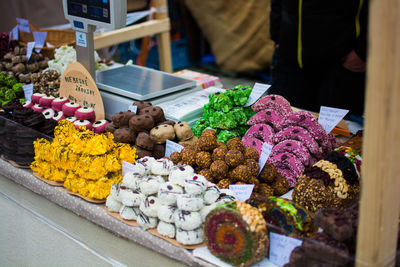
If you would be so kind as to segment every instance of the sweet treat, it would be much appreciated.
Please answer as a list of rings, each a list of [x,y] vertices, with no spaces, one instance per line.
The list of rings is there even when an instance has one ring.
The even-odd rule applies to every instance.
[[[272,149],[270,154],[270,158],[278,154],[283,152],[287,152],[292,154],[296,156],[301,162],[304,166],[308,166],[309,165],[310,155],[307,148],[300,142],[295,140],[285,140],[275,145]]]
[[[120,183],[115,183],[113,184],[112,185],[110,191],[110,196],[114,199],[118,201],[122,201],[120,199],[119,192],[120,194]]]
[[[205,177],[208,181],[212,182],[213,181],[213,177],[211,172],[210,169],[204,169],[199,172],[197,173]]]
[[[149,115],[153,117],[155,123],[165,121],[165,118],[163,110],[158,106],[151,106],[139,110],[138,114],[141,115]]]
[[[117,128],[113,123],[113,122],[109,123],[108,123],[105,128],[105,131],[108,132],[114,133]]]
[[[244,155],[245,159],[254,159],[257,163],[259,160],[259,154],[257,150],[253,147],[245,146]]]
[[[250,86],[238,85],[224,92],[231,99],[234,104],[238,106],[242,106],[246,104],[248,101],[248,99],[252,91],[252,89]]]
[[[141,202],[139,207],[140,211],[144,213],[146,216],[153,217],[157,217],[157,213],[160,205],[160,202],[158,198],[154,196],[148,196],[144,198],[143,198]]]
[[[269,125],[264,123],[258,123],[250,127],[243,137],[243,139],[246,139],[255,138],[267,143],[271,144],[272,142],[272,138],[275,134],[275,130]]]
[[[228,188],[230,183],[230,180],[226,178],[222,179],[217,183],[218,188],[223,189]]]
[[[57,121],[58,122],[64,119],[65,119],[65,117],[62,111],[55,111],[53,116],[53,120]]]
[[[52,105],[52,103],[55,98],[52,96],[44,96],[39,99],[39,104],[44,107],[46,108],[50,108]]]
[[[218,205],[228,203],[236,200],[236,198],[234,196],[232,191],[226,188],[220,190],[221,193],[219,197],[216,202]]]
[[[137,146],[150,151],[153,149],[154,145],[154,138],[147,133],[145,132],[139,132],[136,138],[136,146]]]
[[[276,171],[277,175],[271,185],[274,190],[274,195],[279,196],[280,196],[288,192],[290,188],[289,185],[288,181],[280,174],[277,172]]]
[[[177,196],[184,193],[183,189],[181,186],[174,184],[170,182],[168,182],[161,184],[158,191],[158,195],[157,195],[160,201],[163,205],[176,205],[176,202]]]
[[[238,136],[237,132],[229,130],[221,130],[218,135],[217,140],[218,141],[224,144],[226,143],[233,138],[237,137]]]
[[[161,203],[158,209],[157,214],[159,220],[169,223],[174,223],[174,214],[176,213],[177,209],[178,208],[174,205],[164,205],[164,204],[161,200]]]
[[[225,144],[214,149],[212,155],[212,159],[213,161],[220,160],[225,160],[225,155],[227,154],[228,150]]]
[[[214,184],[209,182],[207,187],[205,191],[204,192],[203,199],[204,197],[204,204],[209,205],[213,203],[218,199],[220,195],[220,191],[218,187]]]
[[[289,102],[283,97],[279,95],[268,95],[261,98],[255,103],[252,105],[252,109],[257,112],[268,109],[272,109],[277,111],[283,116],[285,116],[292,113],[291,106]]]
[[[93,129],[96,134],[98,134],[102,133],[106,131],[106,126],[108,125],[108,121],[106,120],[99,120],[95,122],[94,122],[92,126]]]
[[[66,117],[65,119],[70,122],[73,123],[77,120],[77,118],[73,116],[69,116],[71,117]]]
[[[133,146],[136,150],[136,155],[137,155],[139,159],[145,157],[152,157],[153,155],[152,151],[147,150],[139,147],[137,146]]]
[[[121,217],[122,218],[126,220],[137,220],[137,218],[139,214],[139,208],[135,207],[122,206],[119,212]]]
[[[194,146],[195,144],[198,140],[199,139],[195,136],[193,136],[193,137],[187,140],[183,141],[179,141],[179,144],[183,146],[188,145]]]
[[[92,125],[90,121],[86,120],[75,120],[73,123],[76,129],[83,128],[88,129],[86,130],[90,130],[92,127]]]
[[[39,104],[34,104],[32,107],[33,110],[37,112],[42,112],[46,109],[44,107]]]
[[[228,150],[237,150],[241,152],[244,152],[245,147],[240,139],[236,137],[231,139],[227,142],[227,146],[226,144]]]
[[[152,165],[152,169],[151,170],[153,174],[158,175],[168,176],[172,167],[174,166],[173,162],[167,158],[162,158],[154,161]]]
[[[26,126],[31,128],[40,127],[45,121],[46,120],[43,114],[38,112],[34,112],[34,113],[30,115],[22,121],[22,124]]]
[[[141,174],[138,172],[127,172],[123,177],[121,185],[137,191],[140,190],[140,184],[144,179],[142,178],[142,174]],[[139,165],[134,165],[135,167]]]
[[[238,150],[229,150],[227,154],[225,156],[225,161],[228,166],[232,168],[234,168],[243,163],[244,162],[244,158],[243,153]]]
[[[161,185],[165,182],[163,178],[160,176],[150,175],[151,176],[146,176],[141,184],[140,182],[140,192],[145,195],[147,196],[149,195],[156,194],[158,191]]]
[[[166,124],[165,124],[154,127],[155,128],[151,129],[150,134],[154,139],[156,144],[163,144],[167,141],[165,140],[174,140],[175,138],[175,134],[174,127],[170,125]]]
[[[47,119],[52,119],[54,117],[55,113],[53,109],[49,108],[45,109],[42,113],[45,117]]]
[[[153,106],[152,105],[150,102],[142,101],[136,101],[131,105],[137,106],[137,113],[138,113],[143,109],[149,107]]]
[[[170,157],[169,157],[176,166],[181,160],[181,157],[180,153],[175,151],[176,152],[171,153]]]
[[[122,111],[112,115],[112,123],[114,124],[115,128],[127,127],[129,126],[129,122],[132,117],[136,114],[130,111],[122,112]]]
[[[343,211],[336,208],[329,208],[325,209],[321,209],[316,212],[315,217],[315,222],[318,227],[322,228],[324,232],[334,239],[341,242],[351,238],[355,233],[353,225],[353,220],[352,215],[348,212]]]
[[[209,205],[205,205],[200,211],[200,214],[203,221],[204,222],[208,214],[214,209],[218,206],[217,203],[213,203]]]
[[[202,197],[200,196],[194,195],[182,194],[177,196],[177,206],[179,210],[190,211],[198,211],[204,206],[204,202]]]
[[[160,221],[157,226],[157,232],[162,235],[171,238],[175,238],[175,225],[173,224],[162,221]]]
[[[217,139],[215,135],[211,133],[207,132],[205,135],[203,131],[203,133],[198,140],[197,144],[200,151],[211,151],[217,147]]]
[[[133,172],[137,172],[141,174],[142,175],[146,175],[151,173],[152,165],[155,161],[156,160],[152,157],[146,156],[147,157],[143,157],[137,160],[135,165],[135,171]]]
[[[199,167],[202,169],[209,168],[212,162],[212,158],[210,153],[209,152],[201,151],[197,153],[195,157],[195,161],[198,167]]]
[[[189,146],[184,147],[181,152],[181,158],[184,163],[188,165],[194,166],[195,165],[196,157],[196,151],[194,146],[193,146],[187,145]]]
[[[140,211],[137,217],[137,222],[141,228],[145,230],[155,228],[157,227],[158,219],[157,217],[151,217],[147,216],[142,212]]]
[[[253,159],[246,159],[245,161],[245,165],[249,168],[251,176],[257,176],[259,171],[260,167],[258,163],[258,162]]]
[[[61,110],[64,114],[64,116],[68,117],[72,116],[74,116],[75,112],[81,107],[78,103],[70,102],[64,103]]]
[[[136,116],[132,116],[129,121],[129,128],[135,131],[135,132],[150,131],[154,126],[154,120],[152,116],[148,115],[134,115]]]
[[[272,164],[280,174],[282,174],[288,181],[290,186],[293,187],[296,183],[297,177],[299,177],[303,172],[305,168],[304,166],[298,158],[294,155],[290,153],[286,152],[281,152],[271,157],[269,157],[268,162]]]
[[[193,245],[202,243],[204,239],[203,236],[203,230],[200,226],[200,228],[188,231],[186,231],[182,229],[177,228],[176,231],[176,240],[180,243],[186,245]]]
[[[226,177],[227,177],[228,172],[229,168],[225,161],[220,160],[216,160],[211,164],[210,169],[211,174],[215,179],[220,180]]]
[[[190,177],[185,180],[185,184],[184,189],[185,187],[185,192],[190,195],[199,195],[203,194],[206,189],[207,189],[208,183],[207,179],[203,176],[199,174],[194,174],[194,175]]]
[[[277,111],[276,111],[272,109],[268,109],[260,111],[253,116],[247,121],[247,124],[252,126],[253,125],[262,123],[263,124],[267,124],[271,126],[274,130],[276,132],[282,129],[281,123],[282,123],[284,117]]]
[[[93,121],[94,123],[96,118],[95,114],[94,109],[90,107],[82,107],[77,110],[76,111],[74,115],[76,116],[78,120],[88,120],[93,123]]]
[[[171,169],[168,180],[173,184],[179,185],[183,187],[185,186],[185,182],[186,178],[190,177],[190,176],[194,175],[194,170],[191,166],[187,165],[176,165],[171,168]]]
[[[136,138],[135,133],[128,128],[124,128],[126,127],[122,128],[119,128],[114,131],[114,140],[115,142],[130,143],[135,143]]]
[[[254,138],[250,138],[248,139],[244,139],[242,140],[245,147],[249,147],[255,149],[259,155],[261,154],[263,145],[263,141],[259,141],[261,140]]]
[[[173,128],[175,131],[177,138],[182,141],[187,140],[193,137],[193,133],[188,123],[183,121],[180,121],[174,125]]]
[[[248,166],[244,165],[240,165],[233,169],[232,171],[229,178],[234,179],[232,180],[237,181],[248,182],[252,176],[252,172]]]
[[[193,230],[200,227],[202,223],[202,219],[200,213],[201,212],[194,211],[178,210],[174,215],[174,222],[177,228],[188,231]]]
[[[152,154],[155,159],[159,159],[164,157],[165,155],[165,145],[159,144],[154,144],[153,151],[152,149]]]
[[[122,203],[114,198],[110,195],[107,198],[106,202],[105,206],[106,204],[107,209],[111,212],[119,212],[122,206]]]
[[[172,120],[166,120],[164,121],[159,122],[155,125],[157,126],[165,124],[173,126],[177,123],[176,122]]]
[[[54,99],[51,103],[51,108],[56,111],[62,111],[62,106],[66,103],[70,101],[65,97],[58,97]]]
[[[122,185],[121,184],[119,194],[119,199],[122,203],[124,206],[133,207],[138,207],[144,197],[145,196],[138,191],[139,190],[134,190]]]
[[[23,107],[27,108],[31,108],[33,105],[34,104],[30,101],[26,101],[23,103]]]
[[[238,201],[234,201],[217,207],[207,215],[204,228],[204,234],[207,246],[211,253],[224,261],[236,266],[248,266],[263,259],[267,253],[269,243],[266,224],[261,213],[255,208],[245,203]]]
[[[41,93],[34,93],[33,95],[32,93],[31,100],[32,104],[39,104],[41,98],[46,96],[45,94]]]

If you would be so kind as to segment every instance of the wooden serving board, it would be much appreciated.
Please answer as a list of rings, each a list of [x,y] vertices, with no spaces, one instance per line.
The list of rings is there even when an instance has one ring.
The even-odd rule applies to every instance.
[[[88,202],[95,204],[102,204],[106,202],[106,199],[96,199],[85,197],[79,194],[80,193],[75,193],[73,192],[69,189],[65,188],[66,192],[69,194],[77,196],[83,199]]]
[[[38,173],[34,172],[33,171],[33,175],[37,178],[50,185],[59,187],[63,186],[63,182],[58,182],[46,179],[40,176]]]
[[[204,242],[200,244],[194,245],[184,245],[180,243],[175,239],[169,238],[162,235],[158,233],[159,232],[155,229],[149,229],[148,232],[151,233],[151,234],[163,239],[176,246],[179,247],[186,249],[190,249],[191,250],[205,246]],[[131,226],[139,226],[137,222],[133,220],[132,221],[128,220],[126,220],[120,217],[119,213],[114,212],[110,212],[107,207],[105,207],[105,211],[111,216]]]

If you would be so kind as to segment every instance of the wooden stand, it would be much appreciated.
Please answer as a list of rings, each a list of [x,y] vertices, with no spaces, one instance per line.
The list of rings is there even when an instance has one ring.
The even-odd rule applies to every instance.
[[[94,36],[94,49],[100,49],[123,42],[129,41],[135,39],[142,38],[146,36],[156,34],[160,65],[160,70],[167,72],[172,72],[172,66],[170,42],[170,21],[168,15],[168,8],[166,0],[155,0],[154,5],[156,9],[155,18],[154,20],[145,22],[120,29],[109,32],[98,34]]]
[[[365,123],[365,128],[363,149],[362,186],[357,246],[356,266],[394,266],[395,262],[398,231],[400,200],[400,100],[400,12],[399,0],[380,0],[378,1],[370,1],[369,32],[369,51],[368,60]]]

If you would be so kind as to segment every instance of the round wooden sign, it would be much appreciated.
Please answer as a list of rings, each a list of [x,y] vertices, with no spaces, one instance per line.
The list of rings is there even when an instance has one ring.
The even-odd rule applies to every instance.
[[[104,107],[101,95],[95,82],[89,73],[83,65],[78,62],[75,62],[70,64],[64,72],[61,79],[60,86],[59,94],[63,97],[67,97],[71,102],[75,102],[85,107],[90,107],[94,108],[96,116],[96,120],[100,120],[104,119]]]

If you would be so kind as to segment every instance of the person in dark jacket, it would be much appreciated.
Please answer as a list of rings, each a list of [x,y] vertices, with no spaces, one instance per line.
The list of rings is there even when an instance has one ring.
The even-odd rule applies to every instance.
[[[351,114],[362,115],[364,110],[367,26],[368,0],[338,0],[332,1],[310,0],[271,0],[271,7],[270,24],[271,38],[275,43],[275,49],[272,61],[271,81],[272,86],[268,93],[282,95],[290,101],[292,105],[296,107],[318,112],[321,105],[340,108],[349,109]]]

